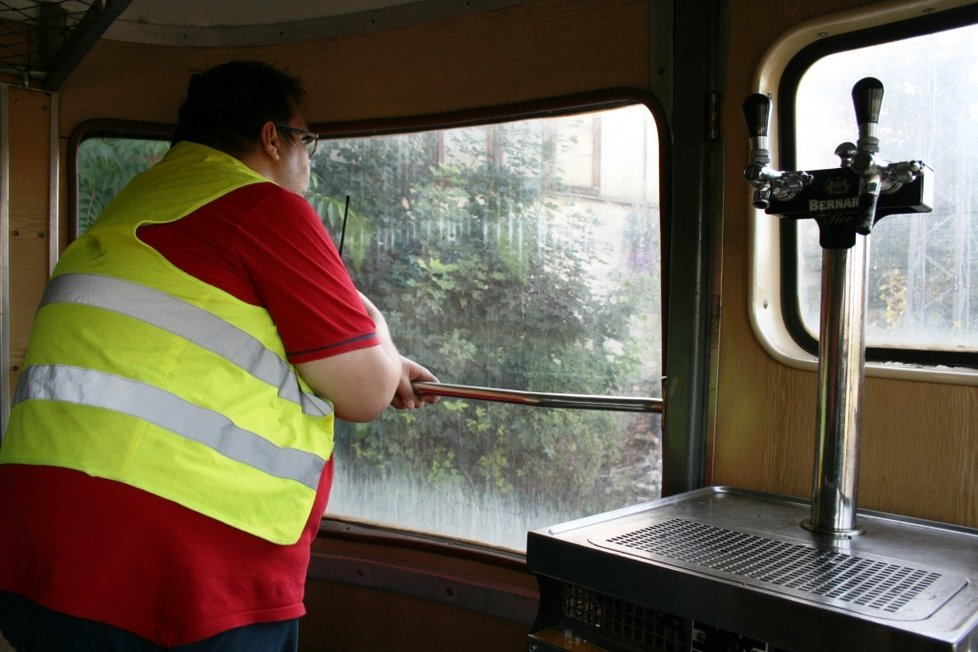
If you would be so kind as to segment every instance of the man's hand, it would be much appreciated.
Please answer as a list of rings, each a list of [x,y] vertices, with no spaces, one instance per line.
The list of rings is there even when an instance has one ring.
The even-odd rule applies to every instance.
[[[438,380],[428,369],[401,355],[401,376],[395,393],[390,405],[398,409],[417,409],[427,403],[432,404],[436,403],[440,397],[431,395],[419,395],[415,393],[412,382],[438,382]]]

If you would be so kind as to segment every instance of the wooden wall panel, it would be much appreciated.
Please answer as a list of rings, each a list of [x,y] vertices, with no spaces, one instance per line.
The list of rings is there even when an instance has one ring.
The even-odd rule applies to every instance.
[[[50,216],[49,204],[51,123],[51,95],[15,88],[10,88],[9,103],[2,109],[8,111],[9,131],[9,231],[10,353],[11,363],[10,390],[14,387],[24,358],[32,320],[48,276],[49,264]]]
[[[321,535],[313,545],[312,571],[306,589],[307,616],[303,619],[300,630],[300,651],[335,650],[423,652],[434,650],[467,650],[471,652],[525,649],[538,598],[537,581],[533,575],[514,565],[457,556],[449,549],[440,552],[403,546],[397,540],[349,541],[331,535],[335,528]],[[364,582],[360,584],[322,576],[317,570],[322,562],[330,560],[347,568],[346,574]],[[477,586],[479,597],[464,605],[463,594]],[[403,583],[429,589],[410,594]],[[532,613],[525,613],[525,606],[533,604]]]
[[[246,48],[187,48],[152,46],[101,41],[65,82],[62,94],[61,128],[63,136],[83,120],[109,117],[172,123],[191,71],[236,58],[257,58],[271,62],[302,78],[309,93],[307,117],[311,123],[430,114],[530,100],[618,86],[649,88],[649,6],[647,0],[530,0],[512,7],[387,31],[284,46]]]
[[[430,652],[436,650],[466,650],[472,652],[516,651],[525,649],[530,629],[528,625],[483,615],[470,611],[393,592],[387,592],[345,584],[311,580],[306,587],[306,602],[309,613],[301,622],[299,652],[314,652],[325,649],[354,650],[361,652]]]

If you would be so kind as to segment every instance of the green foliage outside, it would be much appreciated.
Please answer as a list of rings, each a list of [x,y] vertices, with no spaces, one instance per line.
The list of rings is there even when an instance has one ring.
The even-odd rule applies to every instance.
[[[78,173],[77,178],[78,190],[77,223],[79,234],[85,232],[110,201],[128,183],[131,178],[161,159],[169,147],[167,142],[152,140],[113,138],[89,138],[80,145],[77,158]]]

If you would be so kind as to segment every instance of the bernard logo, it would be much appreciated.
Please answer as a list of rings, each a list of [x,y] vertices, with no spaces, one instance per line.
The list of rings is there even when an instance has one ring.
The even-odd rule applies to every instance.
[[[858,208],[858,197],[845,197],[847,198],[818,200],[810,198],[808,210],[811,212],[817,212],[844,209]]]
[[[851,196],[852,186],[850,180],[843,176],[833,176],[822,185],[822,196],[828,198],[820,199],[808,199],[808,212],[819,212],[845,210],[858,208],[858,196]]]

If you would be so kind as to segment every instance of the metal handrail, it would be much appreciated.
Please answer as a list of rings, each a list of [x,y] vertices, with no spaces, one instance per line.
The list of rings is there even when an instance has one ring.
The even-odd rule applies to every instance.
[[[567,408],[663,413],[664,403],[661,398],[625,397],[546,393],[430,382],[415,382],[413,386],[417,395],[430,395],[453,398],[460,398],[517,404],[535,407]]]

